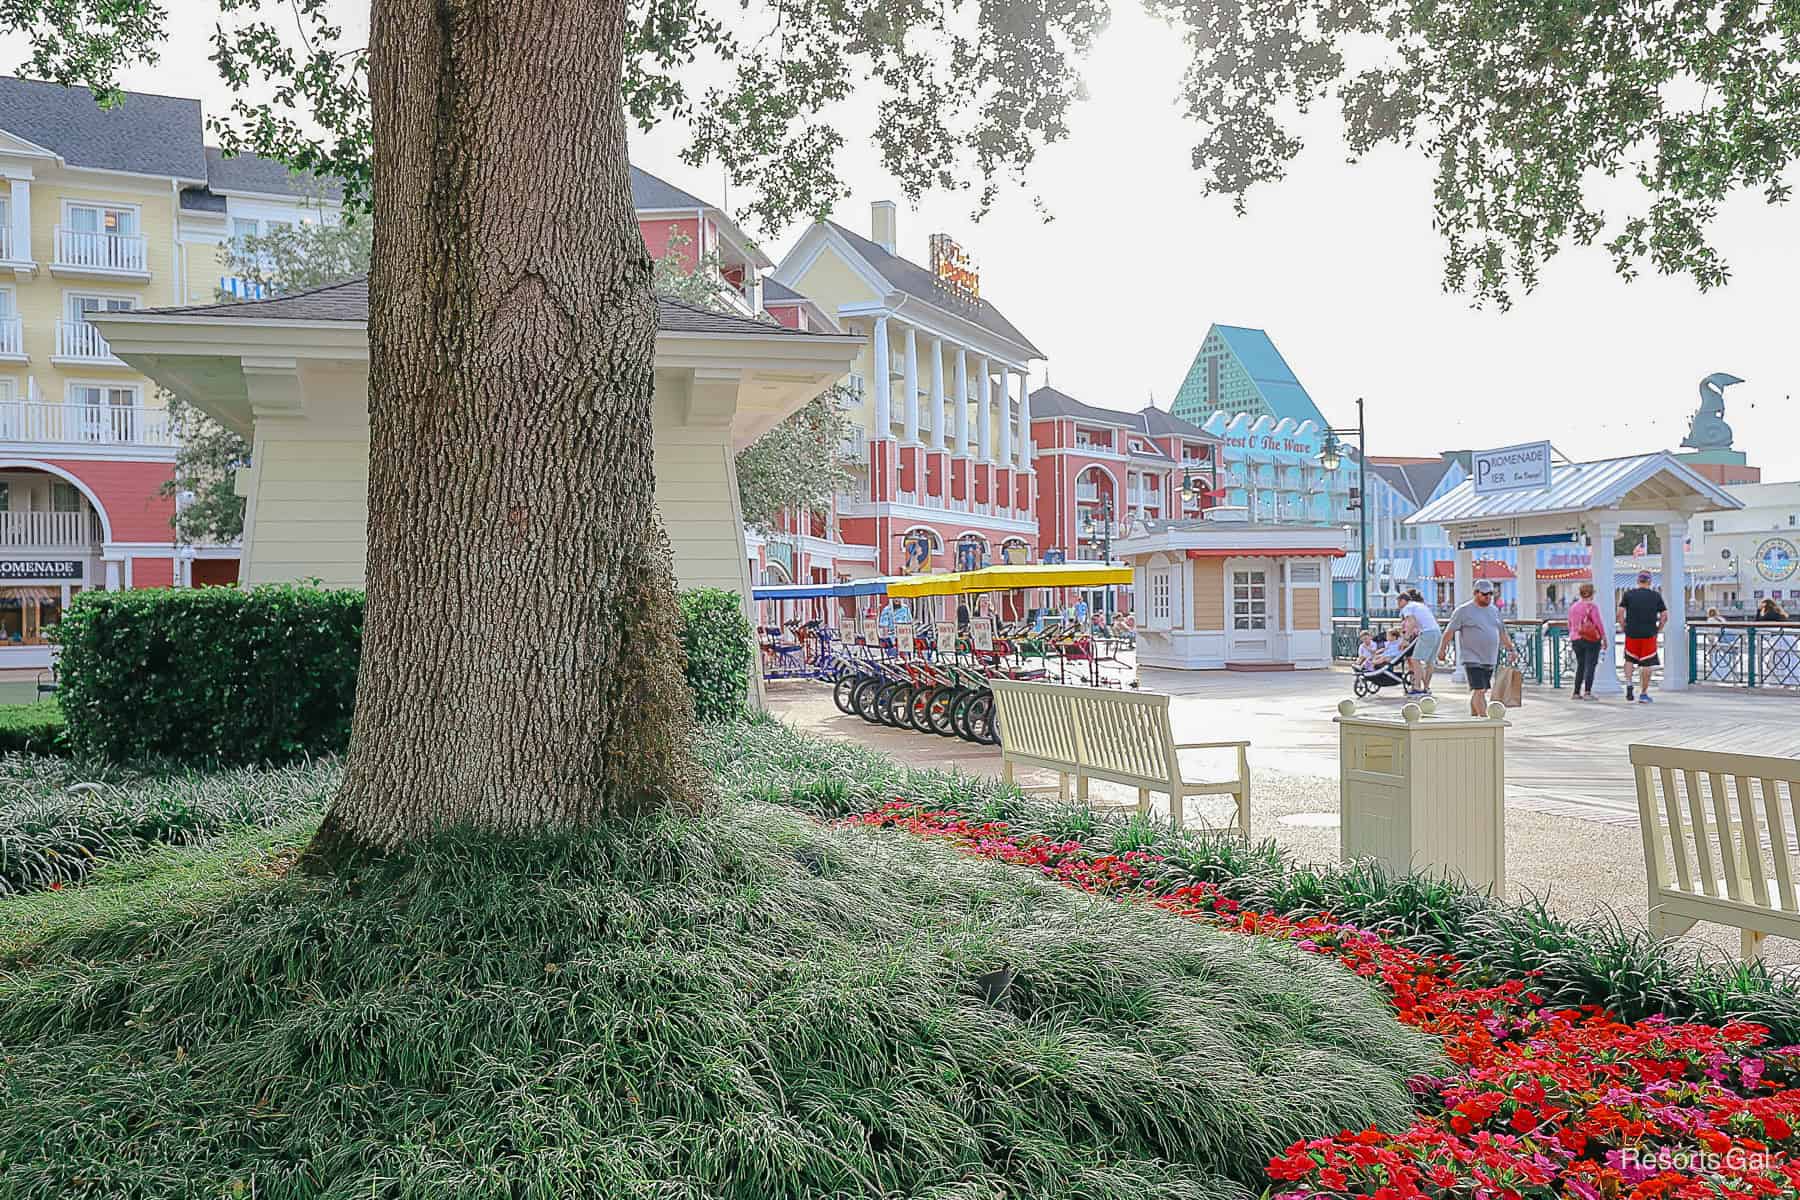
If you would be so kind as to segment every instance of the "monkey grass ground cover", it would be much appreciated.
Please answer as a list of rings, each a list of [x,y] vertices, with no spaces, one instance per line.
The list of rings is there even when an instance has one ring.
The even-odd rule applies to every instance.
[[[1344,1128],[1405,1129],[1412,1112],[1406,1082],[1436,1061],[1426,1039],[1397,1022],[1364,980],[1292,945],[1237,936],[1145,908],[1127,909],[925,841],[834,826],[732,794],[706,819],[668,815],[558,839],[443,838],[414,855],[323,878],[290,866],[318,812],[271,830],[240,830],[200,846],[154,850],[101,867],[81,885],[0,900],[0,1197],[676,1197],[921,1196],[1252,1197],[1264,1189],[1266,1163],[1296,1141]]]

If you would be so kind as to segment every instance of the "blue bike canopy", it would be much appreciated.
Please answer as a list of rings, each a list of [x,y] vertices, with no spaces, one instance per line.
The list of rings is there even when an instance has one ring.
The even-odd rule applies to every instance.
[[[753,599],[758,601],[769,600],[799,600],[858,597],[887,594],[888,579],[880,578],[833,584],[808,584],[762,585],[753,588]]]

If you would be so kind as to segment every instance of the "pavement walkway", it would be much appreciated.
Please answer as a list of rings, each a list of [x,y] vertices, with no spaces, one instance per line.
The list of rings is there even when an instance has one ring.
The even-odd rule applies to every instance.
[[[1606,907],[1640,926],[1646,917],[1646,879],[1627,746],[1638,741],[1762,754],[1800,755],[1800,695],[1700,688],[1658,695],[1651,706],[1612,701],[1576,702],[1549,688],[1528,688],[1507,732],[1508,885],[1514,898],[1536,894],[1565,916],[1584,917]],[[1171,693],[1176,737],[1184,741],[1248,739],[1252,742],[1253,837],[1272,837],[1303,861],[1335,861],[1338,852],[1337,703],[1351,694],[1348,672],[1332,671],[1265,673],[1143,671],[1143,688]],[[787,681],[769,685],[770,706],[775,715],[805,730],[873,745],[910,764],[998,776],[999,749],[869,724],[838,712],[827,689],[817,683]],[[1694,931],[1697,947],[1735,954],[1737,931],[1701,926]],[[1800,965],[1800,943],[1771,938],[1765,948],[1772,964]],[[1459,708],[1466,703],[1464,688],[1440,679],[1434,688],[1441,706]],[[1363,702],[1366,707],[1400,707],[1397,691]],[[1024,777],[1024,783],[1054,783],[1054,776]],[[1106,795],[1107,785],[1095,784],[1095,796]]]

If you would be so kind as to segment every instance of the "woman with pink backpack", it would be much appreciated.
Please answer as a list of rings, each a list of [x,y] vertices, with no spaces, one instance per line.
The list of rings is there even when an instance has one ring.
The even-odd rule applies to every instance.
[[[1593,599],[1595,589],[1592,582],[1580,584],[1579,599],[1570,608],[1567,616],[1572,648],[1575,658],[1574,699],[1593,699],[1592,687],[1604,644],[1605,632],[1599,608]]]

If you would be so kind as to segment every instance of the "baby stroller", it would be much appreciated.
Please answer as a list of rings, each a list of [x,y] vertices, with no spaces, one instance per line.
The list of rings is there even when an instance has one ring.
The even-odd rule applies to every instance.
[[[1412,656],[1413,645],[1409,642],[1403,644],[1398,655],[1392,661],[1365,670],[1359,666],[1354,670],[1353,685],[1354,694],[1359,698],[1376,695],[1383,689],[1390,686],[1406,687],[1410,685],[1404,668]]]

